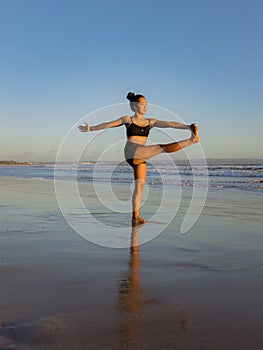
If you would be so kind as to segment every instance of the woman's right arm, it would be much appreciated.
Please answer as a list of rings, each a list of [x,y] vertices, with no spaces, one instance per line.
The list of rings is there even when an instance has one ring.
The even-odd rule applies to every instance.
[[[83,126],[81,125],[78,127],[81,132],[86,132],[100,130],[108,128],[117,127],[122,125],[125,123],[126,123],[127,116],[124,116],[112,121],[108,122],[101,123],[94,126],[90,126],[86,121],[84,123],[86,124]]]

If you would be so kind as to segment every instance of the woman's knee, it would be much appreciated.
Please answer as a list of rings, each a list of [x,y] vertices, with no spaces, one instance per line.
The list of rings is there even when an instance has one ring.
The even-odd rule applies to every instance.
[[[145,183],[145,179],[141,178],[137,178],[136,180],[135,178],[135,188],[140,189],[142,189],[143,188]]]
[[[159,148],[160,146],[161,152],[166,152],[166,144],[158,144]]]

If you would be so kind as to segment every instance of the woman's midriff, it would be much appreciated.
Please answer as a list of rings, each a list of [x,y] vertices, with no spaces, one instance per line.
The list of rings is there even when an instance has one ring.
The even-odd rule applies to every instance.
[[[127,142],[129,142],[129,141],[137,144],[144,145],[145,145],[145,144],[147,140],[147,136],[138,136],[140,137],[135,136],[131,136],[127,138]]]

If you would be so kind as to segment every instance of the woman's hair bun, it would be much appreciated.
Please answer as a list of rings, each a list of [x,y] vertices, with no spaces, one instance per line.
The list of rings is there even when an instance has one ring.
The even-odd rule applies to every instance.
[[[135,96],[136,95],[132,92],[129,92],[126,97],[129,101],[133,101]]]

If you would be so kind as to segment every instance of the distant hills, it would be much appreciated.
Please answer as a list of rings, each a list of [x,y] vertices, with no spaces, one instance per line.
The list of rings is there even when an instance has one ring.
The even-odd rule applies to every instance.
[[[0,160],[0,165],[35,165],[44,164],[44,162],[35,162],[29,161],[23,162],[11,160]]]

